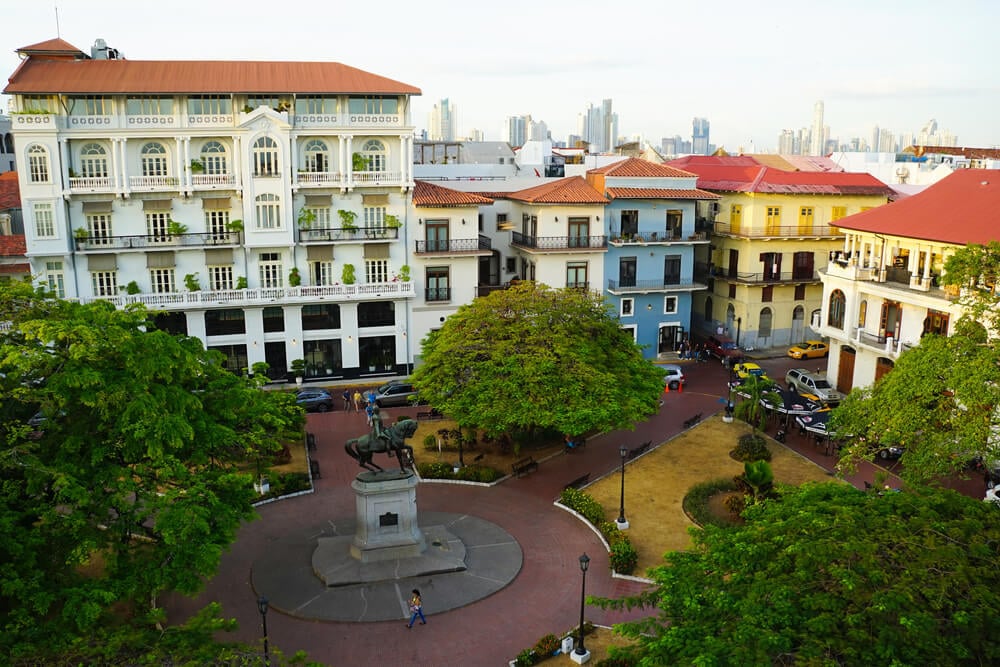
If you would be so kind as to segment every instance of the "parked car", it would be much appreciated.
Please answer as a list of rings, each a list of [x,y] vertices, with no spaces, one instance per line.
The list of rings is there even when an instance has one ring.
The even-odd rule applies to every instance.
[[[728,358],[731,362],[743,359],[743,352],[735,342],[725,336],[708,336],[705,342],[705,349],[713,356],[725,363]]]
[[[786,374],[785,379],[787,384],[801,393],[814,395],[826,404],[832,406],[839,404],[844,398],[843,394],[834,388],[823,374],[810,372],[806,369],[798,368],[789,370]]]
[[[905,451],[905,448],[897,446],[885,446],[877,452],[878,457],[883,460],[898,460]]]
[[[686,378],[680,365],[668,364],[660,367],[663,372],[664,383],[671,391],[676,390],[686,383]]]
[[[375,402],[378,407],[407,406],[419,402],[418,393],[413,384],[405,381],[396,381],[394,380],[381,386],[376,389],[376,393]]]
[[[303,389],[296,393],[296,402],[308,412],[314,411],[319,412],[327,412],[334,409],[334,400],[331,394],[327,391],[323,389]]]
[[[821,341],[812,340],[792,345],[787,351],[787,356],[796,359],[800,359],[823,358],[828,356],[829,352],[829,345]]]
[[[738,380],[744,380],[751,376],[754,376],[762,380],[770,380],[763,369],[756,363],[752,362],[736,363],[732,369]]]

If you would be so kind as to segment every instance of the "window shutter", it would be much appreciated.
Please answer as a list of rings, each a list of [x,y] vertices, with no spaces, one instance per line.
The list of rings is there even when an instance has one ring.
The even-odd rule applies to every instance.
[[[151,199],[143,201],[143,211],[169,211],[172,207],[172,199]]]
[[[106,201],[87,201],[83,202],[83,213],[90,214],[111,213],[113,203],[110,199]]]
[[[110,271],[117,270],[117,257],[113,254],[102,254],[100,255],[90,255],[87,257],[88,271]]]
[[[147,268],[171,268],[175,267],[175,254],[172,250],[168,252],[153,252],[147,253]]]

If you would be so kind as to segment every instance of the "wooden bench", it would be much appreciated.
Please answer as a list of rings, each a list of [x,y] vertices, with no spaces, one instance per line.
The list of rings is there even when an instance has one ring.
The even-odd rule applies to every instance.
[[[697,413],[683,422],[685,428],[690,428],[702,420],[703,413]]]
[[[652,444],[652,441],[648,441],[636,447],[629,450],[627,456],[627,460],[631,460],[639,456],[648,451]]]
[[[316,439],[314,433],[307,433],[306,437],[307,443],[307,448],[310,450],[316,450]]]
[[[585,485],[589,482],[590,473],[589,472],[585,474],[578,477],[564,485],[563,489],[565,490],[573,488],[574,489],[578,489]]]
[[[318,461],[314,460],[310,460],[310,470],[313,478],[321,478],[320,467]]]
[[[530,472],[538,469],[538,464],[532,457],[528,456],[517,461],[512,464],[512,471],[515,476],[519,477]]]
[[[436,409],[432,409],[428,411],[421,411],[417,413],[416,417],[417,421],[425,421],[440,420],[444,418],[444,415]]]

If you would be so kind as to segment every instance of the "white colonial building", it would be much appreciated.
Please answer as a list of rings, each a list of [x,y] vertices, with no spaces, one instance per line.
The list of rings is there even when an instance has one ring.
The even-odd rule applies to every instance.
[[[29,259],[34,277],[67,298],[143,304],[160,311],[159,326],[199,338],[225,355],[228,367],[236,371],[267,361],[272,378],[284,378],[294,359],[304,359],[309,379],[400,373],[410,361],[406,332],[410,300],[416,297],[413,280],[405,280],[412,250],[405,241],[413,187],[410,97],[421,93],[418,88],[333,62],[126,61],[99,40],[90,55],[59,39],[17,49],[23,60],[3,92],[13,96],[11,115]]]
[[[867,386],[892,369],[901,352],[918,344],[925,333],[951,334],[962,310],[957,303],[957,292],[943,288],[943,264],[952,253],[968,244],[984,244],[1000,239],[1000,172],[993,170],[960,169],[916,195],[839,220],[836,225],[845,233],[843,249],[833,253],[822,275],[824,307],[812,327],[831,340],[828,374],[841,392],[848,392],[854,386]]]

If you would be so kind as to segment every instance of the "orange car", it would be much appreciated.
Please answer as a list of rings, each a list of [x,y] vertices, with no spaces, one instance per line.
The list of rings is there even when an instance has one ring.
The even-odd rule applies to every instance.
[[[787,352],[787,356],[798,359],[822,358],[828,356],[829,352],[829,345],[821,341],[812,340],[796,344],[790,347]]]

